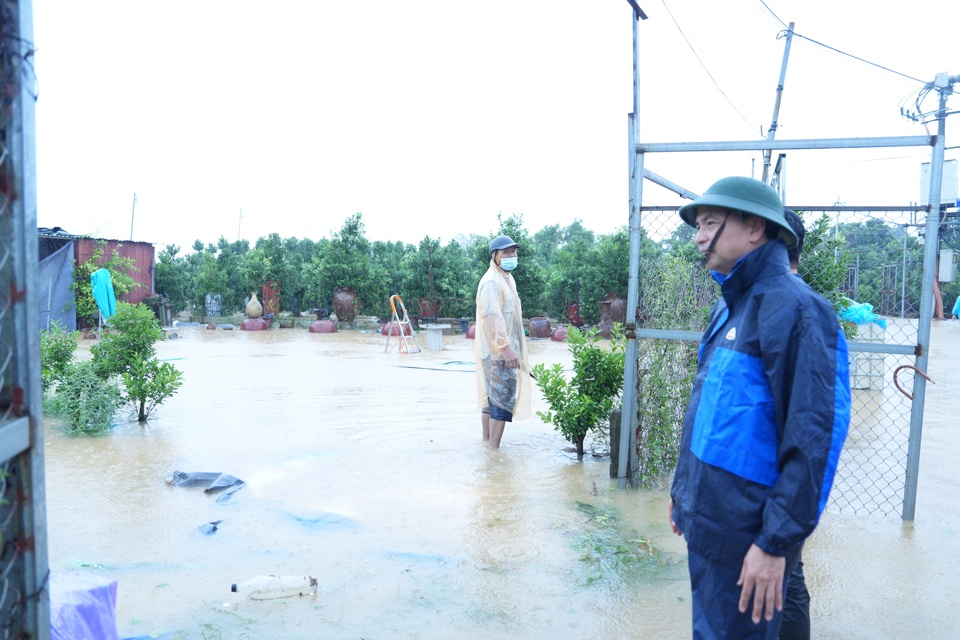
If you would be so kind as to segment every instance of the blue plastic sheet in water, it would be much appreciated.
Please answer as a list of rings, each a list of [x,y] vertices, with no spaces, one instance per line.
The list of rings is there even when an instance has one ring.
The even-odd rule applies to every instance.
[[[86,573],[52,573],[50,579],[50,640],[76,640],[81,639],[118,640],[115,612],[117,591],[117,582],[109,578]]]

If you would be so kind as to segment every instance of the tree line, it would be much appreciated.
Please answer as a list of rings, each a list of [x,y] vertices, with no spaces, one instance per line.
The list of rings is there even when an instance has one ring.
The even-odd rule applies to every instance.
[[[258,239],[251,248],[248,240],[230,242],[223,238],[204,246],[198,239],[186,256],[177,245],[168,245],[158,255],[155,274],[155,290],[166,298],[177,313],[189,307],[201,316],[208,294],[220,296],[224,315],[241,312],[251,293],[267,282],[277,282],[281,312],[309,312],[315,309],[329,309],[333,295],[342,287],[353,287],[360,301],[360,313],[388,317],[390,295],[400,294],[411,316],[420,313],[420,300],[429,301],[427,307],[443,317],[473,317],[476,285],[489,263],[488,244],[494,235],[509,235],[522,245],[520,264],[514,273],[526,317],[545,316],[566,321],[569,306],[577,301],[586,323],[595,324],[600,319],[599,303],[611,292],[627,295],[630,239],[626,227],[609,234],[596,234],[577,220],[566,226],[549,225],[532,234],[525,226],[522,214],[498,215],[498,229],[489,236],[463,235],[445,243],[426,235],[418,244],[368,240],[361,213],[355,213],[329,239],[282,238],[276,233]],[[831,225],[828,217],[807,218],[808,238],[800,271],[806,280],[835,303],[843,293],[874,305],[878,312],[884,306],[883,265],[920,262],[923,248],[914,236],[905,237],[903,229],[879,220]],[[642,307],[657,308],[657,291],[642,285],[659,281],[668,260],[675,268],[697,273],[699,260],[692,228],[678,223],[670,234],[655,239],[643,229],[640,249],[641,323],[656,321]],[[907,271],[906,298],[919,301],[920,273]],[[844,280],[855,265],[859,265],[855,290]],[[709,307],[714,292],[692,303],[699,308]],[[956,298],[955,286],[945,291],[945,304]],[[655,298],[644,303],[644,295]]]

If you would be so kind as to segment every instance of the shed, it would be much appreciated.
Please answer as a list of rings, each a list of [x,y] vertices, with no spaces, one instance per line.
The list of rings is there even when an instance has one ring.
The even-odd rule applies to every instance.
[[[106,256],[112,255],[115,248],[120,256],[132,259],[139,271],[127,274],[142,285],[125,295],[124,301],[134,304],[143,302],[145,298],[154,294],[155,247],[152,243],[93,238],[73,235],[58,227],[38,229],[40,306],[40,330],[49,330],[55,320],[71,332],[77,329],[76,313],[73,291],[70,286],[74,279],[74,266],[88,260],[103,242]]]

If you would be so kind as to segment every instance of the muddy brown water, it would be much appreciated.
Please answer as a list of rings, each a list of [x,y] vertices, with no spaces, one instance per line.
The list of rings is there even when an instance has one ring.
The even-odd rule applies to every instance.
[[[180,339],[160,343],[157,354],[184,371],[184,386],[144,427],[127,421],[102,438],[69,438],[48,418],[45,438],[49,555],[53,572],[86,571],[118,581],[117,624],[121,637],[168,633],[184,638],[689,638],[689,590],[683,541],[671,535],[664,517],[666,494],[661,491],[618,491],[606,457],[577,462],[560,436],[536,417],[508,426],[499,453],[481,444],[472,365],[472,342],[460,336],[444,337],[444,350],[410,355],[384,352],[384,338],[373,333],[308,334],[304,329],[249,332],[180,328]],[[916,523],[905,525],[896,517],[846,516],[828,510],[804,552],[816,638],[948,638],[960,627],[960,519],[956,505],[960,492],[956,461],[960,456],[960,322],[935,323],[928,392]],[[315,575],[320,583],[316,597],[250,602],[230,593],[230,584],[261,574]],[[247,482],[229,501],[164,482],[172,470],[227,472]],[[538,340],[531,342],[531,362],[570,364],[565,344]],[[635,550],[649,543],[658,551],[654,560],[612,562],[618,544]],[[206,536],[198,527],[219,520],[217,532]],[[535,408],[546,408],[537,394]]]

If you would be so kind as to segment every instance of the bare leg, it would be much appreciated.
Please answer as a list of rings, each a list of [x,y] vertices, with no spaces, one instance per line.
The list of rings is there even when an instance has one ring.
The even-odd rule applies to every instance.
[[[484,441],[488,441],[490,438],[490,416],[489,412],[485,411],[481,412],[482,426],[482,436]]]
[[[499,449],[501,440],[505,426],[505,421],[501,420],[489,419],[489,446],[493,449]]]

